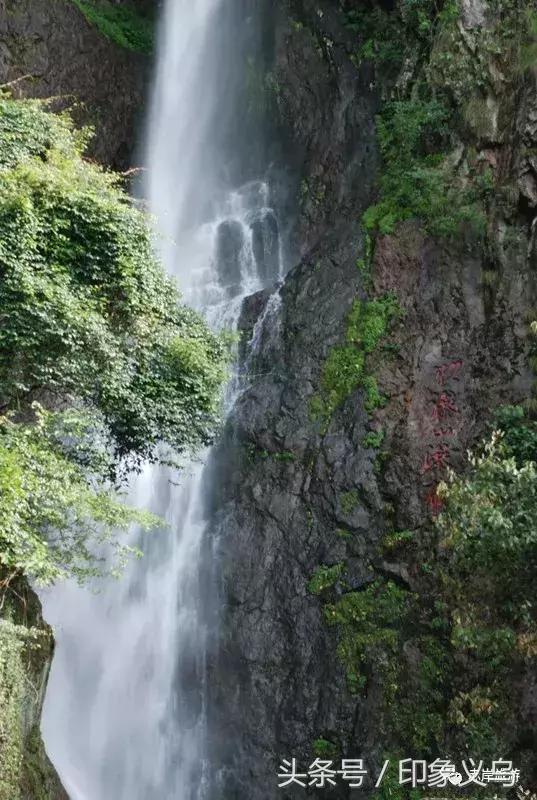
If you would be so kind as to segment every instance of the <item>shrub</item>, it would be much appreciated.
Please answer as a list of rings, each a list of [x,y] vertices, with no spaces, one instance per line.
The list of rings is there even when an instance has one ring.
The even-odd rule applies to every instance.
[[[385,434],[383,430],[378,431],[372,431],[367,434],[364,438],[362,443],[364,447],[369,448],[375,449],[379,449],[384,439]]]
[[[23,659],[24,643],[19,632],[27,630],[8,621],[0,620],[0,707],[2,711],[0,718],[0,800],[20,800],[19,781],[22,767],[23,741],[21,716],[23,704],[26,678]]]
[[[497,410],[494,416],[493,426],[503,432],[502,443],[507,453],[515,458],[518,465],[530,461],[537,462],[537,424],[527,418],[524,409],[520,406],[503,406]]]
[[[225,374],[224,344],[195,312],[181,305],[178,290],[155,259],[147,217],[133,206],[115,176],[81,158],[88,132],[76,133],[68,117],[52,115],[39,101],[14,101],[0,95],[0,410],[0,524],[0,558],[3,580],[23,572],[43,584],[71,574],[80,580],[102,573],[103,564],[97,558],[105,542],[111,542],[111,570],[116,571],[131,550],[117,543],[115,533],[134,524],[152,527],[156,519],[128,508],[115,491],[129,472],[143,461],[167,460],[174,454],[209,442],[219,415],[219,388]]]
[[[471,456],[469,474],[456,478],[453,474],[448,482],[440,485],[439,492],[447,504],[438,521],[438,527],[445,537],[445,542],[463,568],[471,570],[480,569],[492,577],[499,573],[503,576],[516,574],[519,589],[526,571],[532,568],[537,557],[537,470],[535,462],[529,461],[519,464],[506,448],[501,434],[496,432],[480,453]]]
[[[154,47],[153,21],[140,13],[137,9],[131,6],[115,5],[107,0],[71,0],[91,24],[95,25],[101,33],[116,44],[126,49],[143,53],[150,54]]]
[[[139,512],[122,503],[110,486],[86,463],[84,467],[70,456],[57,436],[66,429],[58,415],[40,414],[35,425],[16,424],[5,418],[0,418],[0,562],[5,570],[13,575],[24,573],[43,585],[51,583],[62,577],[73,576],[80,581],[103,574],[104,561],[100,562],[96,555],[104,544],[111,543],[115,559],[108,553],[106,570],[115,573],[120,569],[126,556],[133,553],[133,549],[116,541],[117,533],[135,523],[147,528],[157,525],[157,519],[148,513]]]
[[[379,670],[392,667],[391,660],[398,647],[401,626],[407,615],[411,594],[390,581],[376,581],[364,590],[345,594],[337,603],[325,605],[325,613],[327,621],[330,625],[337,625],[339,629],[339,638],[338,653],[345,667],[350,688],[355,692],[365,688],[365,675],[362,671],[366,664],[374,663]]]
[[[419,219],[429,233],[439,236],[455,235],[464,221],[479,232],[483,229],[485,222],[478,191],[466,187],[458,181],[446,156],[449,140],[449,126],[450,114],[444,106],[436,101],[404,101],[389,102],[377,120],[377,128],[380,150],[385,164],[380,179],[380,199],[376,204],[369,207],[363,217],[364,226],[369,233],[391,234],[397,223],[410,219]]]
[[[321,566],[316,569],[309,582],[307,587],[309,592],[316,595],[320,594],[327,589],[332,587],[336,583],[343,573],[344,567],[345,566],[341,563],[330,566]]]
[[[5,409],[43,397],[54,403],[74,396],[101,411],[112,436],[118,457],[154,459],[161,443],[175,450],[208,442],[218,415],[218,389],[224,376],[222,341],[210,333],[200,316],[180,305],[178,290],[156,261],[152,248],[150,230],[143,214],[131,205],[115,177],[80,158],[81,138],[72,133],[69,122],[47,113],[39,103],[0,100],[0,162],[3,166],[0,187],[0,306],[3,318],[0,333],[0,406]]]
[[[316,738],[313,743],[312,750],[316,758],[325,759],[335,759],[339,753],[339,748],[337,744],[328,739],[322,737]]]

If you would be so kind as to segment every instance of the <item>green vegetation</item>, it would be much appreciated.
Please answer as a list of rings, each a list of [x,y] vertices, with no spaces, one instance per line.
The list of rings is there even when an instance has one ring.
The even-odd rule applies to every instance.
[[[519,59],[519,65],[522,70],[529,70],[537,68],[537,13],[532,9],[528,9],[527,14],[527,26],[525,30],[525,35],[522,42]]]
[[[524,459],[517,464],[516,441],[504,442],[502,435],[496,432],[481,453],[473,456],[470,461],[471,470],[465,478],[441,484],[439,491],[449,502],[439,521],[439,527],[459,569],[465,572],[478,564],[494,584],[500,569],[504,575],[507,568],[514,585],[510,587],[510,594],[523,588],[529,577],[526,572],[534,567],[537,554],[537,480],[536,461]],[[535,431],[531,430],[531,442],[523,441],[523,454],[534,444]],[[517,438],[521,435],[519,427]]]
[[[524,52],[532,43],[531,24],[528,19],[527,4],[516,0],[490,0],[486,24],[473,29],[468,37],[458,24],[458,12],[441,21],[437,31],[427,70],[427,79],[432,92],[440,92],[457,108],[469,103],[485,110],[487,97],[499,89],[501,83],[503,92],[507,83],[516,82],[523,66]]]
[[[401,635],[401,625],[406,615],[410,597],[408,593],[392,582],[377,581],[363,590],[346,594],[337,603],[329,604],[325,607],[326,621],[331,625],[337,625],[339,629],[339,639],[338,654],[345,666],[349,687],[354,693],[365,689],[368,670],[382,671],[386,678],[384,689],[388,692],[392,686],[392,676],[388,674],[392,669],[391,659],[386,657],[387,652],[391,657],[396,655]]]
[[[503,422],[505,430],[496,432],[470,460],[468,473],[459,477],[453,476],[441,489],[446,506],[437,523],[440,544],[437,573],[442,570],[442,599],[450,611],[451,627],[450,645],[455,663],[466,665],[471,675],[456,678],[459,684],[448,707],[448,719],[459,728],[456,738],[458,745],[490,756],[494,750],[512,748],[517,736],[517,711],[513,695],[506,695],[505,687],[514,685],[516,675],[535,668],[537,624],[533,602],[533,583],[537,562],[536,510],[537,464],[534,459],[537,424],[526,419],[519,410],[503,409],[498,416]],[[447,570],[442,553],[449,553],[449,566]]]
[[[441,5],[436,0],[400,0],[394,14],[375,4],[350,10],[346,14],[346,27],[357,34],[358,45],[352,56],[353,61],[358,64],[365,60],[373,61],[380,69],[380,74],[387,83],[396,79],[403,65],[406,52],[411,49],[417,58],[421,58],[430,46],[438,24],[458,17],[458,8],[456,0],[449,0]]]
[[[367,412],[371,412],[377,408],[380,408],[384,406],[386,401],[385,397],[380,392],[376,378],[371,375],[367,375],[362,382],[362,386],[364,393],[364,405]]]
[[[485,217],[479,189],[475,189],[475,184],[457,179],[450,161],[447,157],[450,143],[450,111],[436,100],[424,101],[404,100],[387,103],[377,119],[378,138],[384,166],[380,179],[380,201],[366,210],[363,218],[364,228],[370,233],[388,234],[393,232],[397,223],[410,219],[418,219],[428,232],[437,236],[453,236],[459,231],[462,223],[467,223],[478,232],[484,229]]]
[[[376,407],[382,403],[376,382],[373,377],[366,374],[366,357],[374,352],[382,339],[386,334],[391,323],[401,312],[394,294],[388,294],[370,301],[356,299],[347,318],[346,339],[345,344],[335,346],[330,352],[323,366],[321,377],[321,391],[311,399],[310,407],[312,418],[322,420],[326,425],[334,412],[351,393],[360,387],[364,389],[366,409]]]
[[[78,464],[62,443],[66,433],[90,437],[97,433],[90,419],[73,420],[66,414],[40,414],[34,426],[17,424],[0,417],[0,561],[9,574],[29,573],[39,584],[51,583],[62,577],[73,576],[80,580],[102,574],[99,563],[95,558],[96,546],[106,542],[113,542],[116,554],[116,564],[108,562],[108,568],[116,572],[132,549],[118,543],[115,538],[118,532],[134,523],[147,527],[155,526],[157,520],[148,514],[135,511],[119,501],[117,495],[104,481],[99,471],[90,470],[90,463]]]
[[[58,796],[58,786],[59,780],[47,756],[41,736],[39,725],[37,722],[25,739],[21,778],[20,782],[22,797],[30,797],[36,800],[50,800]],[[12,800],[13,794],[9,799]]]
[[[415,537],[414,533],[410,531],[395,531],[385,535],[382,541],[382,547],[384,551],[391,551],[396,549],[403,545],[407,545],[414,541]]]
[[[17,788],[22,764],[22,730],[20,711],[24,696],[24,686],[25,676],[22,657],[24,644],[19,627],[2,619],[0,623],[0,707],[2,711],[0,718],[0,800],[17,800],[20,795]]]
[[[385,434],[383,430],[378,430],[380,431],[370,432],[364,437],[363,442],[363,446],[367,448],[377,449],[381,446],[384,439]]]
[[[303,208],[309,203],[314,207],[320,207],[325,199],[326,191],[326,187],[321,178],[311,178],[308,180],[302,180],[300,190],[300,202]]]
[[[169,460],[171,454],[208,443],[219,415],[219,388],[224,376],[224,343],[210,332],[201,318],[180,304],[179,293],[155,259],[146,218],[132,204],[115,177],[81,158],[88,133],[75,132],[68,117],[53,115],[38,101],[14,101],[0,96],[0,305],[2,312],[0,339],[0,557],[6,583],[22,572],[46,583],[68,574],[81,579],[101,572],[94,558],[95,545],[110,539],[113,532],[135,523],[152,526],[155,520],[124,507],[114,492],[129,472],[143,461]],[[128,550],[117,546],[115,569]]]
[[[339,501],[340,506],[342,510],[346,515],[350,515],[355,510],[359,503],[359,494],[357,489],[353,489],[348,491],[341,494]]]
[[[527,462],[537,462],[537,428],[528,418],[523,406],[503,406],[496,410],[493,418],[492,429],[502,431],[501,449],[515,459],[517,466],[521,466]]]
[[[279,451],[271,454],[273,458],[277,461],[284,462],[295,462],[296,458],[295,454],[291,451]]]
[[[486,210],[495,179],[486,161],[480,161],[466,144],[468,129],[477,137],[487,138],[495,135],[498,113],[494,99],[506,81],[515,82],[519,72],[535,65],[535,14],[513,0],[499,0],[493,4],[488,24],[466,31],[459,24],[459,4],[455,0],[439,3],[434,0],[401,0],[393,11],[367,6],[347,12],[347,27],[356,34],[357,48],[352,56],[356,63],[371,59],[375,66],[377,81],[387,99],[377,119],[378,140],[383,162],[379,183],[381,197],[366,212],[363,219],[366,232],[371,235],[393,233],[397,224],[410,219],[417,220],[430,235],[451,238],[464,228],[480,239],[485,233]],[[371,246],[360,264],[365,269],[372,258]]]
[[[133,6],[129,5],[117,5],[107,0],[70,0],[84,15],[88,21],[93,25],[106,37],[121,47],[133,51],[149,54],[153,51],[154,43],[154,21],[148,16],[144,15]]]
[[[334,586],[341,576],[344,569],[344,565],[340,563],[332,566],[321,566],[316,569],[309,582],[307,588],[310,593],[317,595]]]
[[[68,119],[47,114],[39,103],[0,100],[0,266],[3,276],[0,292],[3,324],[0,334],[0,407],[5,410],[22,406],[44,395],[57,403],[74,396],[100,412],[119,456],[153,459],[161,442],[176,450],[208,442],[218,413],[217,390],[223,378],[221,341],[209,333],[201,318],[179,304],[179,294],[156,261],[152,251],[150,233],[143,214],[133,208],[114,176],[81,159],[82,136],[72,133]]]
[[[406,785],[401,785],[399,775],[399,761],[406,757],[406,749],[398,752],[391,752],[383,754],[383,761],[387,760],[389,763],[380,787],[374,790],[371,796],[372,800],[419,800],[424,796],[421,789],[413,789]]]
[[[339,747],[333,742],[324,738],[320,737],[313,741],[312,752],[316,758],[333,760],[339,755]]]
[[[0,800],[20,800],[21,795],[19,781],[24,768],[23,759],[26,732],[24,728],[25,721],[22,712],[23,706],[28,713],[28,706],[34,704],[38,693],[38,687],[34,685],[31,663],[39,651],[49,652],[52,647],[49,631],[16,624],[10,619],[10,609],[3,608],[3,618],[0,623]]]
[[[250,460],[260,459],[263,460],[271,459],[278,462],[288,463],[296,461],[296,455],[291,451],[281,450],[283,451],[270,451],[265,448],[258,447],[255,443],[252,442],[246,446],[246,451]]]

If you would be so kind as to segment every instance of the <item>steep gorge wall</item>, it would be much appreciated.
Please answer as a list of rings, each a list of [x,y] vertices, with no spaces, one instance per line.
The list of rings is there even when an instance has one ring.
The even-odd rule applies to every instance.
[[[458,663],[457,685],[445,687],[440,671],[430,695],[422,696],[418,675],[427,660],[412,631],[397,626],[399,592],[421,592],[420,556],[383,550],[384,536],[399,531],[422,539],[421,556],[427,556],[427,534],[441,501],[435,491],[447,468],[464,469],[467,449],[484,433],[497,406],[531,401],[533,377],[528,363],[532,345],[528,328],[536,298],[534,229],[535,189],[534,167],[536,86],[534,72],[507,68],[489,47],[489,31],[508,30],[510,14],[524,13],[523,4],[464,1],[434,28],[424,56],[406,53],[399,74],[386,79],[386,66],[356,53],[364,42],[351,14],[368,3],[304,2],[277,4],[274,65],[268,80],[292,162],[299,166],[299,216],[291,237],[302,258],[284,279],[279,316],[271,316],[257,354],[249,359],[250,382],[239,400],[219,458],[227,468],[220,473],[213,532],[221,552],[223,615],[221,648],[211,667],[215,758],[224,764],[218,798],[273,798],[315,794],[318,789],[276,790],[276,776],[281,759],[295,757],[306,766],[316,757],[363,757],[379,768],[387,753],[416,758],[443,756],[439,727],[448,726],[446,696],[471,697],[459,679],[465,662]],[[373,254],[360,221],[365,210],[378,199],[379,160],[374,117],[387,101],[419,95],[421,84],[436,81],[463,115],[450,159],[457,164],[465,187],[481,169],[490,170],[495,195],[485,203],[486,237],[477,239],[464,224],[454,236],[434,235],[410,219],[375,235]],[[337,399],[325,416],[312,412],[327,389],[329,355],[349,341],[355,301],[396,296],[398,308],[389,333],[366,357],[367,375],[338,395],[341,374],[334,382]],[[513,752],[528,776],[534,776],[535,686],[530,658],[503,689],[512,694],[519,718],[505,718],[506,752]],[[327,624],[345,598],[360,604],[378,583],[383,588],[369,609],[368,647],[381,651],[366,667],[365,679],[344,665],[345,646],[359,663],[365,639],[343,639],[346,627]],[[400,644],[396,656],[408,676],[406,707],[400,697],[388,702],[391,662],[383,647],[395,630]],[[246,302],[242,323],[246,343],[266,306],[267,294]],[[439,53],[446,59],[440,79],[432,67]],[[329,796],[348,797],[349,788],[324,789]],[[476,69],[482,84],[459,87],[458,81],[471,81]],[[510,46],[508,38],[493,42],[505,56]],[[391,36],[389,27],[379,33],[381,43]]]
[[[354,69],[341,45],[334,47],[328,60],[308,27],[291,19],[287,7],[280,6],[276,26],[274,81],[285,130],[292,144],[286,153],[301,171],[302,210],[291,238],[305,258],[290,272],[283,287],[280,320],[269,320],[275,328],[251,367],[252,387],[241,396],[220,458],[233,461],[226,480],[218,482],[216,534],[220,537],[226,637],[211,675],[215,719],[217,760],[223,760],[231,771],[222,790],[225,798],[273,797],[278,757],[306,757],[319,730],[340,731],[339,736],[353,736],[355,711],[346,692],[343,671],[334,660],[335,640],[323,624],[321,606],[307,594],[306,585],[316,565],[340,557],[346,547],[335,531],[350,524],[348,517],[338,506],[338,496],[354,487],[357,479],[369,480],[379,513],[380,500],[372,478],[373,458],[359,447],[366,430],[366,413],[358,406],[321,442],[309,415],[309,402],[322,365],[333,345],[344,335],[345,319],[357,292],[356,261],[362,247],[358,219],[372,199],[377,162],[374,123],[379,98],[370,89],[371,73]],[[247,340],[267,298],[262,296],[246,302],[242,323]],[[352,519],[363,546],[370,535],[371,514],[362,509]],[[329,10],[328,22],[338,31],[337,12]]]

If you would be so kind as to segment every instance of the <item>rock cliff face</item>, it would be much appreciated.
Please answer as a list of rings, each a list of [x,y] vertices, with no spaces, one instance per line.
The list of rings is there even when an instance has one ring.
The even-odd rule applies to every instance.
[[[10,84],[14,95],[54,99],[54,108],[70,108],[77,123],[90,124],[96,129],[90,152],[101,162],[119,169],[131,166],[137,133],[143,121],[150,62],[148,57],[121,48],[100,34],[96,27],[92,26],[70,0],[21,0],[2,0],[0,4],[0,84]]]
[[[20,775],[20,800],[69,800],[46,754],[41,737],[40,728],[41,715],[49,671],[54,651],[54,643],[51,629],[43,620],[39,601],[34,593],[22,579],[12,584],[3,600],[3,615],[8,615],[9,622],[2,622],[0,633],[2,648],[2,674],[0,682],[2,699],[6,704],[2,709],[2,729],[4,754],[3,765],[7,772],[0,777],[0,796],[8,800],[14,797],[14,791],[10,784],[9,770],[19,759],[18,745],[22,754],[22,769]],[[5,758],[6,738],[13,752],[12,760]]]
[[[308,28],[295,29],[283,10],[277,27],[275,80],[279,90],[279,103],[302,175],[302,212],[291,237],[305,256],[290,272],[281,291],[281,306],[267,321],[262,347],[250,364],[249,387],[240,398],[221,458],[233,461],[228,480],[219,481],[217,533],[221,547],[226,637],[212,675],[215,706],[223,711],[213,726],[219,734],[215,746],[232,772],[224,787],[224,797],[273,797],[278,757],[306,757],[319,731],[339,731],[340,736],[353,738],[357,714],[346,691],[343,671],[334,658],[335,640],[323,623],[321,606],[305,589],[317,564],[338,559],[347,548],[336,529],[352,526],[357,532],[356,562],[358,569],[381,504],[373,477],[373,456],[360,446],[368,420],[358,397],[323,438],[310,420],[309,403],[330,348],[344,335],[345,319],[359,288],[356,261],[361,249],[359,218],[372,199],[377,160],[373,119],[378,100],[369,87],[370,74],[356,70],[337,44],[326,59]],[[372,507],[344,512],[338,499],[358,483],[368,487]],[[262,295],[246,302],[242,323],[246,342],[268,298]],[[337,25],[337,15],[330,12],[327,24]]]
[[[461,163],[472,155],[489,165],[501,199],[487,206],[488,246],[476,242],[468,232],[450,238],[432,236],[410,220],[377,237],[370,272],[356,267],[370,256],[360,222],[364,211],[376,198],[379,163],[374,117],[387,99],[400,99],[425,66],[407,61],[389,87],[369,60],[356,58],[356,29],[348,20],[368,3],[304,2],[276,4],[273,65],[269,77],[289,161],[298,171],[298,218],[289,237],[300,261],[289,270],[254,353],[247,350],[254,326],[265,312],[268,292],[248,300],[243,311],[243,351],[249,373],[219,455],[213,531],[220,546],[223,612],[220,649],[211,666],[214,755],[223,765],[216,797],[294,798],[293,790],[277,790],[276,776],[281,759],[294,757],[305,766],[316,756],[364,757],[375,763],[402,744],[385,724],[382,707],[385,688],[380,672],[368,674],[365,692],[351,687],[338,653],[338,630],[327,624],[327,609],[310,584],[319,565],[345,569],[345,584],[334,583],[332,599],[365,589],[379,578],[414,591],[419,583],[419,564],[383,555],[380,543],[387,531],[425,531],[439,502],[435,492],[440,467],[464,468],[466,451],[484,431],[496,406],[524,401],[532,394],[527,321],[536,299],[534,226],[535,178],[529,150],[535,146],[534,109],[537,98],[533,74],[498,77],[491,55],[482,102],[488,111],[467,125],[453,157]],[[370,382],[352,390],[323,421],[311,409],[323,387],[323,367],[334,347],[348,341],[349,315],[357,299],[385,297],[395,293],[400,310],[385,343],[366,362],[385,401],[375,403]],[[454,32],[477,58],[476,39],[494,25],[498,4],[464,2]],[[520,731],[530,729],[535,712],[532,683],[526,676],[525,700],[520,711]],[[512,748],[523,760],[529,744],[522,734]],[[410,672],[417,660],[408,634],[405,651]],[[329,796],[348,797],[350,789],[342,786],[324,789]],[[442,45],[436,32],[427,59]],[[381,431],[382,453],[372,442]],[[319,791],[295,788],[296,796]],[[382,6],[388,15],[396,6],[387,2]],[[423,749],[435,750],[431,736]]]

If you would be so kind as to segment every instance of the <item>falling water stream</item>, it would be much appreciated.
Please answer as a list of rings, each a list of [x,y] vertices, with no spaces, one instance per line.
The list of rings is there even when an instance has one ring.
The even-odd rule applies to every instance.
[[[55,626],[57,644],[42,721],[46,747],[72,800],[203,800],[209,795],[210,766],[206,761],[205,664],[208,631],[207,598],[212,592],[213,566],[203,563],[212,550],[202,547],[209,476],[206,451],[178,472],[149,465],[133,482],[129,492],[133,503],[158,513],[166,522],[160,532],[134,535],[146,556],[130,563],[120,581],[109,580],[97,590],[66,584],[44,594],[45,617]],[[233,26],[222,22],[233,0],[167,0],[161,20],[157,66],[149,117],[146,154],[147,174],[145,193],[158,228],[156,239],[166,270],[178,279],[185,301],[202,311],[214,329],[236,328],[243,297],[276,282],[282,273],[281,245],[276,218],[270,207],[270,189],[264,180],[250,180],[241,186],[231,186],[224,153],[219,152],[218,119],[232,104],[233,82],[223,87],[226,70],[222,58],[233,50],[233,41],[222,41],[222,35],[233,36]],[[225,398],[229,410],[238,389],[238,379],[232,379]]]

